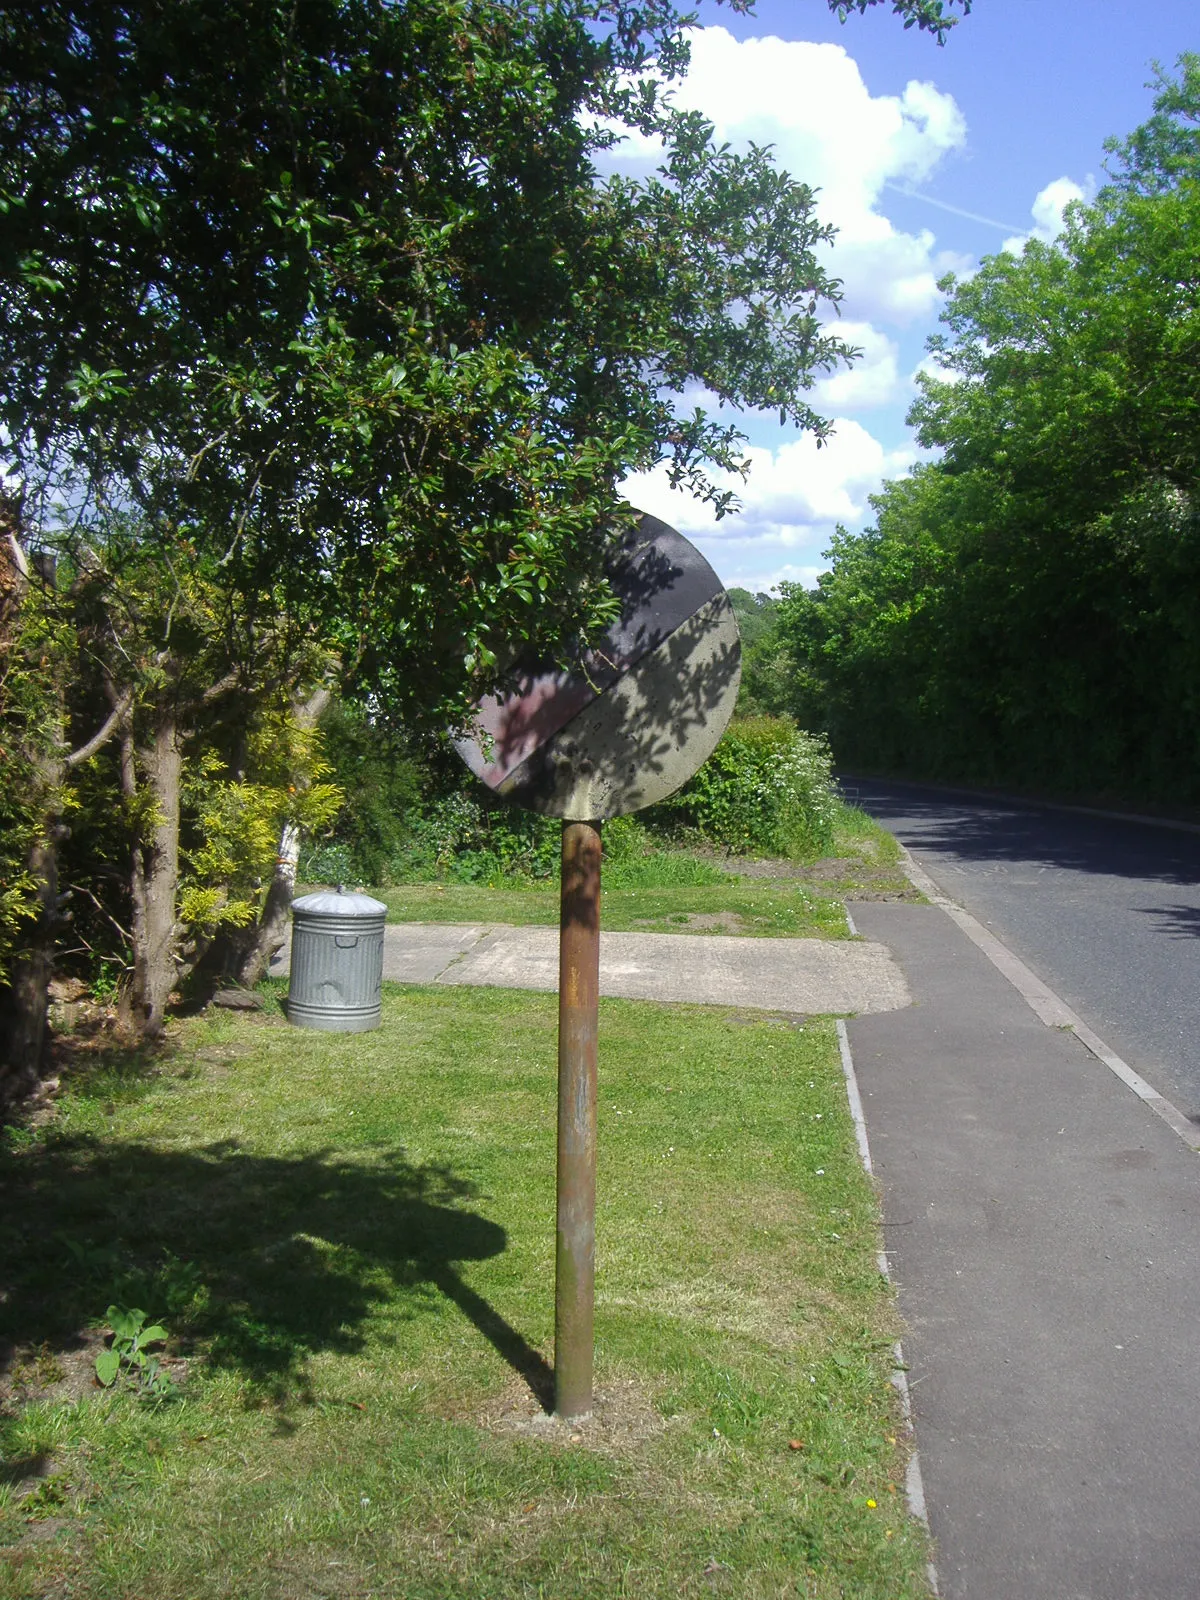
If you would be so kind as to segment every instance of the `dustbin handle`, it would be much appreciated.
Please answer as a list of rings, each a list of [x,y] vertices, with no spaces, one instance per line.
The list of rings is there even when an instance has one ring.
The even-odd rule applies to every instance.
[[[335,936],[335,944],[337,948],[347,949],[356,947],[358,940],[358,936],[344,935],[339,934]]]

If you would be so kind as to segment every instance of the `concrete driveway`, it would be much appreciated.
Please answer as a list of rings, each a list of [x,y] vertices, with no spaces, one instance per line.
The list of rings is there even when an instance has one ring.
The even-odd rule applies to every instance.
[[[661,1001],[725,1005],[798,1013],[870,1014],[900,1009],[912,1003],[905,977],[885,945],[873,941],[735,937],[695,934],[601,933],[600,979],[602,995]],[[505,925],[401,924],[385,927],[383,977],[399,982],[490,986],[554,992],[558,985],[558,927],[514,927]],[[288,972],[287,950],[270,966],[273,977]]]

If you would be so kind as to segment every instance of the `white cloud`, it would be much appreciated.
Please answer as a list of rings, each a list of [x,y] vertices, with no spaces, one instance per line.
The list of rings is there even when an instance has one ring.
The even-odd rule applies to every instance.
[[[910,379],[910,386],[915,392],[917,375],[923,374],[940,383],[956,384],[962,381],[962,375],[954,369],[943,365],[935,353],[925,355],[915,368]]]
[[[1088,201],[1096,189],[1094,179],[1089,175],[1085,186],[1081,186],[1068,177],[1058,177],[1039,191],[1031,207],[1034,226],[1029,232],[1005,238],[1001,250],[1018,255],[1030,239],[1036,238],[1048,244],[1053,242],[1063,233],[1063,214],[1068,204],[1074,201]]]
[[[805,564],[786,562],[779,565],[764,565],[757,547],[748,545],[744,559],[730,547],[724,545],[718,553],[722,563],[719,574],[726,589],[741,587],[755,594],[777,591],[782,582],[798,583],[809,589],[814,588],[820,576],[829,570],[829,561],[817,561]]]
[[[671,91],[679,108],[699,111],[713,123],[716,139],[743,150],[750,141],[772,145],[777,163],[816,191],[817,216],[839,230],[822,263],[843,284],[842,315],[829,328],[864,352],[855,367],[820,379],[809,396],[819,413],[837,416],[836,431],[823,449],[810,436],[788,437],[769,449],[756,426],[749,481],[731,475],[722,485],[735,491],[744,509],[718,523],[704,505],[668,487],[664,466],[627,482],[623,490],[633,503],[673,524],[699,545],[725,583],[762,591],[786,579],[811,584],[827,566],[822,558],[838,522],[860,529],[871,519],[868,498],[889,478],[903,476],[924,453],[914,445],[891,452],[853,416],[903,405],[912,392],[913,336],[936,317],[942,298],[936,282],[949,271],[965,276],[977,268],[974,259],[939,248],[934,231],[903,232],[885,214],[890,185],[905,190],[927,183],[942,162],[966,145],[966,123],[953,97],[928,82],[911,81],[896,95],[871,95],[853,58],[841,46],[768,38],[737,40],[725,28],[695,30],[689,74]],[[662,150],[634,135],[604,164],[645,175],[661,162]],[[712,397],[699,392],[687,400],[709,407]]]
[[[705,504],[669,487],[665,465],[626,480],[622,491],[633,505],[668,522],[699,544],[725,583],[761,589],[795,572],[809,579],[823,569],[819,559],[838,523],[860,527],[869,515],[868,497],[879,489],[884,479],[905,475],[919,454],[913,447],[889,452],[859,422],[839,417],[833,437],[821,448],[810,434],[782,444],[777,450],[750,446],[751,473],[745,483],[736,475],[717,475],[720,486],[734,489],[742,503],[741,511],[718,522]]]
[[[898,348],[895,342],[868,323],[838,321],[826,329],[862,352],[852,368],[841,370],[819,381],[812,391],[812,403],[821,412],[842,414],[848,411],[886,405],[903,397],[907,390],[898,372]]]
[[[966,123],[954,99],[928,82],[910,81],[900,95],[871,96],[854,61],[842,46],[766,37],[737,40],[723,26],[696,30],[691,37],[692,62],[687,77],[671,90],[678,107],[701,111],[714,125],[717,140],[743,149],[749,141],[774,145],[777,161],[798,179],[819,189],[818,216],[839,229],[835,247],[825,258],[828,269],[845,282],[844,312],[855,320],[905,325],[930,316],[938,304],[937,278],[970,265],[963,257],[937,249],[932,231],[909,234],[896,229],[879,207],[889,181],[909,185],[926,181],[946,155],[965,145]],[[647,171],[661,156],[651,142],[634,135],[621,149],[621,165]]]

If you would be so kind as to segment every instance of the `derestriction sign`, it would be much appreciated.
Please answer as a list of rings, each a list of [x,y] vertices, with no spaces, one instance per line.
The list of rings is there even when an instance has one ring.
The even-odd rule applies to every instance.
[[[518,672],[503,696],[489,696],[479,704],[473,734],[457,741],[457,749],[473,772],[493,791],[529,809],[568,820],[600,820],[648,807],[677,790],[711,754],[731,716],[740,680],[740,639],[730,602],[710,564],[685,538],[660,520],[644,515],[611,558],[609,579],[622,607],[620,618],[574,668]]]
[[[608,576],[622,607],[617,621],[579,663],[570,668],[517,670],[503,693],[480,702],[471,734],[456,741],[460,753],[477,776],[495,792],[527,808],[563,819],[559,982],[558,1141],[555,1340],[555,1411],[564,1420],[580,1419],[592,1408],[601,821],[662,801],[692,776],[715,747],[732,714],[740,682],[740,638],[730,603],[711,566],[679,532],[644,514],[610,558]]]

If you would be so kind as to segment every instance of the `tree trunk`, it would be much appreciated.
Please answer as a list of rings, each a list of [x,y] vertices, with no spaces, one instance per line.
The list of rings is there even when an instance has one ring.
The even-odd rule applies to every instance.
[[[300,829],[288,822],[283,827],[277,861],[257,927],[253,932],[253,942],[243,956],[237,970],[237,980],[242,986],[251,987],[261,981],[267,974],[271,959],[287,940],[290,908],[294,894],[301,840]]]
[[[277,861],[258,924],[251,932],[251,942],[243,950],[235,968],[238,983],[250,988],[267,976],[270,960],[287,940],[290,908],[294,893],[301,841],[300,829],[288,821],[282,829]],[[304,704],[293,708],[296,721],[304,729],[313,729],[331,699],[331,689],[323,687],[314,692]],[[297,785],[301,783],[302,775],[297,775]]]
[[[152,743],[135,758],[132,735],[126,732],[122,754],[122,785],[127,798],[133,799],[138,793],[138,763],[144,771],[146,786],[155,804],[146,833],[135,843],[131,868],[133,975],[122,1007],[123,1019],[134,1032],[151,1039],[162,1034],[167,1003],[177,980],[179,845],[182,753],[174,710],[160,706]]]
[[[53,970],[57,931],[61,918],[58,887],[57,836],[59,821],[57,814],[47,814],[44,829],[30,848],[27,866],[35,884],[37,916],[25,946],[14,956],[7,988],[0,991],[0,1105],[11,1104],[30,1094],[38,1085],[46,1056],[48,992]],[[47,794],[57,796],[57,787],[48,787]]]
[[[61,739],[61,704],[53,676],[42,679],[48,697],[44,708],[50,714],[50,747],[40,748],[32,729],[16,735],[20,776],[29,783],[28,814],[36,818],[33,837],[25,854],[25,866],[34,885],[35,920],[12,959],[8,981],[0,986],[0,1106],[11,1104],[31,1093],[39,1083],[46,1054],[48,997],[60,913],[57,850],[61,827],[61,789],[65,773]],[[21,655],[20,616],[28,595],[29,567],[17,535],[18,511],[9,498],[0,502],[0,518],[4,534],[0,557],[0,623],[3,666],[8,667],[10,655]],[[53,569],[46,575],[53,584]]]

